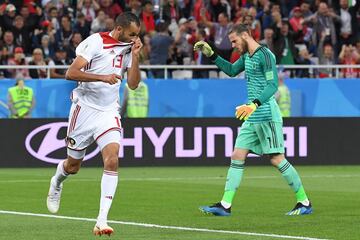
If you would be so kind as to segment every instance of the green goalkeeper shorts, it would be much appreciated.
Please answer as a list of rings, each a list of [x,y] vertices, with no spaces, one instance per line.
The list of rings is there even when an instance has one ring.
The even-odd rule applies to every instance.
[[[236,140],[235,144],[235,148],[247,149],[256,154],[260,155],[267,154],[280,153],[284,153],[284,139],[281,122],[274,122],[272,121],[268,122],[256,123],[252,123],[245,121],[242,126]]]

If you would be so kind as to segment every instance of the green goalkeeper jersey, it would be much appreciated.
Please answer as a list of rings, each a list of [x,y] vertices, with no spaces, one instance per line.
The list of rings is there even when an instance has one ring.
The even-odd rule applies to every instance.
[[[278,79],[274,54],[266,47],[260,45],[251,56],[249,53],[243,54],[233,65],[219,56],[214,56],[214,63],[224,72],[229,76],[234,77],[245,70],[245,76],[247,83],[248,100],[251,102],[256,99],[260,101],[261,105],[256,110],[249,118],[248,121],[255,123],[271,121],[282,122],[282,117],[274,96],[278,88]]]

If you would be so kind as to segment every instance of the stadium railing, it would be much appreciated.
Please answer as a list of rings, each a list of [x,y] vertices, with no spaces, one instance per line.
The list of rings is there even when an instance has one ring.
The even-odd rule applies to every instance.
[[[169,74],[168,70],[219,70],[217,66],[213,65],[140,65],[141,70],[164,70],[164,79],[169,79]],[[360,72],[360,64],[356,65],[277,65],[278,69],[287,70],[309,69],[310,72],[320,69],[330,69],[335,70],[334,78],[339,78],[340,76],[341,69],[359,69],[358,72]],[[27,69],[47,69],[47,78],[50,79],[50,69],[68,69],[69,65],[42,66],[32,65],[0,65],[0,70],[3,69],[7,70],[12,69],[20,69],[18,68]]]

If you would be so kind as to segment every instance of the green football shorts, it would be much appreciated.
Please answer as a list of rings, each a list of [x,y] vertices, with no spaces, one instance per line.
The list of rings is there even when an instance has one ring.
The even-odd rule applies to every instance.
[[[247,149],[256,154],[260,155],[267,154],[280,153],[284,153],[284,139],[281,122],[274,122],[272,121],[268,122],[256,123],[252,123],[245,121],[242,126],[236,140],[235,144],[235,148]]]

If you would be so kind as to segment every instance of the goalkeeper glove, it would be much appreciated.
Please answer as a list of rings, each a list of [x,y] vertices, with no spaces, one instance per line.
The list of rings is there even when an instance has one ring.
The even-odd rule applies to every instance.
[[[250,116],[257,108],[258,107],[257,104],[252,102],[253,103],[246,104],[236,107],[235,117],[236,116],[239,120],[247,120]]]
[[[204,41],[198,41],[200,42],[196,42],[194,46],[194,51],[200,50],[206,57],[211,57],[214,53],[214,52],[210,46],[209,44]]]

